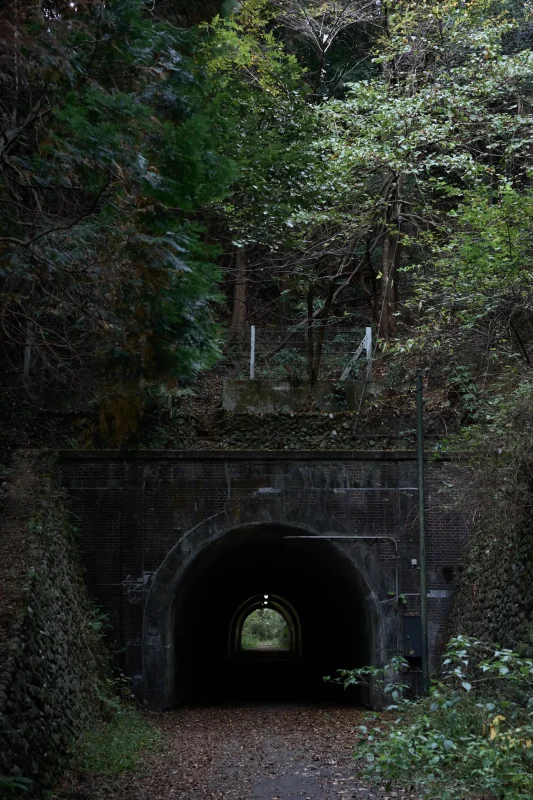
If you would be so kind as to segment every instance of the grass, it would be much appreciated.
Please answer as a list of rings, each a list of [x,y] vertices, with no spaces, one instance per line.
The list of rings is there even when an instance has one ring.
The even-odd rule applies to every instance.
[[[241,646],[243,650],[254,650],[260,647],[272,647],[281,650],[287,650],[289,649],[285,641],[277,637],[269,639],[265,639],[261,637],[256,637],[250,634],[243,633],[241,639]]]
[[[5,798],[5,799],[19,797],[24,794],[31,791],[32,781],[28,779],[20,777],[0,777],[0,797]]]
[[[251,650],[256,649],[260,646],[279,646],[279,643],[277,639],[270,639],[268,640],[248,634],[242,633],[241,643],[242,649],[247,650]]]
[[[85,773],[105,775],[117,775],[137,768],[141,754],[145,751],[156,751],[161,745],[161,734],[134,708],[128,707],[117,711],[111,721],[98,724],[87,730],[79,739],[72,765],[73,769]]]

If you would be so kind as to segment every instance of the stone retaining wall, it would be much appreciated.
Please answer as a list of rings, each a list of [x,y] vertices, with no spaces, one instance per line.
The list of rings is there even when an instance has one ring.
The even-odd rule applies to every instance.
[[[97,676],[104,662],[93,609],[87,597],[79,561],[76,537],[51,474],[53,463],[50,457],[27,457],[20,458],[7,490],[2,523],[3,548],[10,537],[25,544],[28,549],[26,563],[30,565],[13,617],[0,668],[0,796],[11,796],[15,785],[30,787],[24,796],[37,797],[52,786],[55,778],[65,765],[74,742],[97,708]],[[21,526],[25,527],[24,536],[20,538]]]
[[[533,522],[519,509],[515,509],[515,516],[502,521],[502,530],[489,536],[484,529],[478,530],[465,554],[458,589],[450,622],[450,633],[468,635],[502,647],[510,647],[526,657],[533,657]]]

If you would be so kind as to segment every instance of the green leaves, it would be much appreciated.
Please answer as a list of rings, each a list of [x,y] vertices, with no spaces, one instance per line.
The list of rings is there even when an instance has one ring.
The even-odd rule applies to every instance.
[[[373,736],[369,737],[367,727],[361,725],[356,756],[363,761],[365,774],[373,782],[416,787],[417,793],[429,799],[436,797],[457,800],[481,792],[496,793],[504,800],[524,800],[530,795],[533,739],[533,715],[524,700],[531,692],[533,676],[531,660],[521,658],[510,650],[494,649],[476,639],[458,635],[448,643],[441,680],[432,684],[429,697],[403,705],[402,716],[393,723],[384,722],[372,730]],[[501,672],[504,664],[508,672]]]
[[[533,57],[530,50],[506,52],[503,44],[515,25],[496,4],[478,2],[463,4],[450,0],[437,6],[433,3],[403,3],[388,10],[386,35],[379,43],[377,60],[382,66],[381,74],[348,86],[345,97],[323,104],[318,112],[324,133],[321,141],[323,157],[328,162],[327,181],[330,204],[315,218],[337,227],[344,242],[363,242],[368,237],[379,247],[384,231],[394,232],[403,248],[398,278],[408,271],[415,293],[403,298],[403,307],[417,314],[422,334],[447,326],[466,327],[508,312],[512,300],[531,298],[530,270],[520,268],[529,257],[524,248],[530,201],[524,175],[530,167],[531,113],[531,84],[533,76]],[[523,208],[522,222],[515,215],[510,193],[514,193],[515,210]]]
[[[193,374],[218,355],[218,336],[213,314],[219,274],[213,262],[216,251],[204,244],[203,228],[193,218],[208,204],[222,199],[234,174],[232,159],[220,153],[213,131],[213,109],[205,100],[211,88],[189,54],[198,32],[182,32],[146,17],[141,0],[123,0],[93,7],[73,24],[59,15],[46,32],[39,28],[21,32],[33,46],[34,59],[24,76],[26,93],[15,92],[8,118],[17,120],[9,147],[1,152],[0,268],[7,285],[0,312],[6,321],[7,349],[14,370],[20,367],[24,343],[31,344],[31,377],[37,380],[75,381],[113,373],[114,383],[171,375],[181,377]],[[50,72],[49,53],[55,52],[54,70]]]
[[[211,26],[205,26],[207,38],[196,54],[196,60],[205,66],[211,82],[212,98],[210,107],[217,131],[219,152],[232,159],[235,169],[227,202],[213,204],[214,213],[221,216],[228,228],[231,238],[241,246],[258,244],[274,251],[299,239],[294,216],[312,203],[314,190],[313,169],[315,165],[311,147],[317,125],[313,109],[307,104],[301,69],[295,57],[287,52],[268,28],[272,15],[267,3],[249,3],[234,17],[224,20],[216,19]]]

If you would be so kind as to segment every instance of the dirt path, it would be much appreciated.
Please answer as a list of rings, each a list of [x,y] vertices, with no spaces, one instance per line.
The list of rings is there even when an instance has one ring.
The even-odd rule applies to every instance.
[[[97,778],[86,783],[71,779],[58,796],[61,800],[183,800],[337,800],[405,799],[408,795],[401,791],[370,790],[356,778],[352,753],[356,728],[365,712],[351,707],[250,706],[246,707],[198,708],[182,709],[153,716],[153,721],[164,734],[164,751],[146,756],[139,771],[114,780]]]

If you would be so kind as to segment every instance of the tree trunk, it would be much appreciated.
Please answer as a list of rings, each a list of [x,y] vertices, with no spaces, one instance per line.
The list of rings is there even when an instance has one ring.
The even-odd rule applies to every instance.
[[[384,236],[383,244],[381,308],[379,332],[380,337],[386,340],[394,337],[396,333],[396,319],[395,314],[396,310],[397,286],[397,269],[398,241],[397,235],[387,230]]]
[[[399,270],[400,264],[400,257],[402,245],[400,239],[399,234],[394,235],[394,270],[393,293],[394,312],[397,313],[399,308],[399,278],[400,274]],[[397,321],[398,317],[394,316],[395,322],[394,331],[396,335]]]
[[[308,374],[308,379],[311,386],[313,382],[314,356],[314,318],[313,303],[314,295],[313,288],[309,286],[307,294],[307,307],[308,311],[307,318],[307,360],[308,364],[307,368]]]
[[[289,288],[289,280],[286,274],[281,273],[278,278],[279,284],[279,292],[280,294],[279,299],[278,312],[284,326],[288,325],[289,314],[288,311],[289,309],[287,301],[287,295],[286,293]]]
[[[403,176],[399,175],[396,179],[391,195],[387,198],[389,205],[385,220],[386,228],[383,241],[382,270],[382,304],[380,312],[381,316],[379,331],[380,338],[389,339],[396,335],[397,327],[396,313],[399,299],[398,284],[400,252],[400,232],[402,205]]]
[[[247,283],[248,285],[246,251],[240,247],[236,252],[236,262],[232,317],[230,328],[230,339],[244,340],[247,312]]]
[[[320,322],[320,326],[317,338],[313,366],[311,374],[311,385],[314,386],[318,380],[321,363],[321,360],[326,329],[331,309],[335,288],[335,284],[331,281],[328,288],[328,294],[324,305],[323,312]]]
[[[378,325],[380,317],[379,310],[379,292],[376,271],[372,262],[372,255],[370,245],[370,239],[367,237],[365,253],[365,264],[370,282],[370,290],[367,285],[367,276],[363,271],[362,278],[363,287],[370,296],[371,313],[374,324]]]

